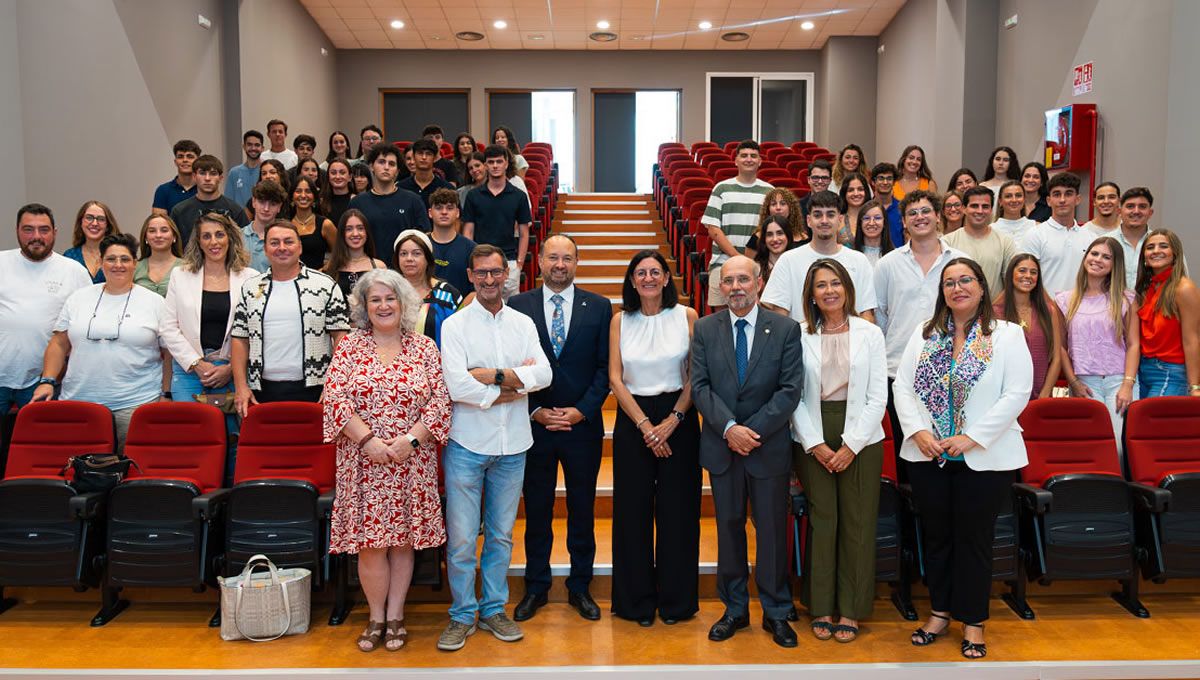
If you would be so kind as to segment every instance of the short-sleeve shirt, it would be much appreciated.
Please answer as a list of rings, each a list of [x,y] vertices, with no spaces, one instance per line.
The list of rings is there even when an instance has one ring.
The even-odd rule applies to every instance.
[[[130,408],[157,400],[162,388],[162,361],[158,328],[165,309],[165,299],[145,288],[134,285],[127,294],[113,295],[104,292],[104,284],[95,284],[72,293],[63,306],[53,330],[66,332],[71,345],[71,355],[63,382],[61,398],[102,404],[112,410]]]
[[[215,199],[206,201],[194,196],[179,203],[170,212],[170,216],[179,230],[182,242],[186,244],[197,221],[204,213],[215,212],[229,217],[237,224],[244,227],[251,221],[247,216],[242,204],[236,203],[223,194]]]
[[[775,263],[762,295],[762,302],[787,309],[791,318],[798,321],[804,321],[803,308],[803,287],[811,265],[817,260],[828,257],[837,261],[845,267],[850,275],[855,292],[856,311],[862,313],[877,307],[872,265],[864,253],[842,246],[835,255],[828,256],[820,254],[808,244],[784,252]]]
[[[508,261],[516,259],[519,240],[515,233],[517,224],[528,224],[532,222],[529,202],[525,194],[507,181],[499,194],[493,194],[486,183],[469,193],[460,218],[463,223],[474,223],[474,242],[495,245],[503,250]]]
[[[1007,235],[993,228],[985,238],[976,238],[964,227],[945,236],[944,240],[947,245],[964,253],[978,263],[984,272],[990,294],[994,299],[1001,292],[1003,283],[1003,273],[1009,261],[1017,251],[1016,243]]]
[[[251,199],[253,187],[257,184],[260,175],[261,165],[251,169],[244,164],[239,164],[229,170],[226,177],[224,195],[239,205],[244,205]]]
[[[178,178],[176,177],[156,187],[152,203],[152,208],[164,210],[169,214],[176,205],[196,194],[196,185],[186,189],[178,182]]]
[[[398,188],[394,192],[384,195],[376,194],[372,191],[366,191],[355,196],[350,202],[349,207],[362,211],[365,215],[374,240],[376,255],[387,263],[393,261],[394,242],[401,232],[408,229],[417,229],[424,232],[432,231],[426,205],[416,193]]]
[[[431,194],[435,191],[441,188],[453,189],[454,187],[447,181],[439,177],[435,174],[430,183],[423,188],[418,185],[414,175],[398,182],[397,186],[402,189],[415,193],[421,198],[428,209]]]
[[[35,382],[41,373],[44,353],[55,323],[66,300],[75,291],[92,286],[87,270],[75,261],[53,252],[40,262],[30,261],[17,248],[0,252],[0,354],[4,359],[0,364],[0,387],[19,389],[27,387]]]
[[[1019,243],[1019,251],[1033,254],[1039,258],[1043,286],[1048,293],[1052,295],[1064,290],[1071,290],[1074,286],[1077,272],[1089,246],[1095,237],[1092,232],[1076,224],[1061,225],[1051,218],[1035,227],[1026,234]]]
[[[470,254],[476,245],[474,241],[465,237],[460,234],[456,234],[454,239],[448,243],[443,244],[431,238],[435,267],[434,276],[447,282],[465,296],[474,290],[466,274],[469,263]]]
[[[719,228],[739,253],[744,252],[747,243],[758,227],[758,218],[764,198],[773,187],[767,182],[757,179],[750,186],[741,183],[734,177],[715,184],[701,220],[703,226]],[[718,266],[729,258],[714,241],[712,248],[712,256],[709,264],[710,268]]]

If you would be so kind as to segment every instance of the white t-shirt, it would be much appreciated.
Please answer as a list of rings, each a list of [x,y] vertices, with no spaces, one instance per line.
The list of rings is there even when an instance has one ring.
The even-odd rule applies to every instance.
[[[992,228],[1010,237],[1015,243],[1020,244],[1023,236],[1037,224],[1028,218],[1023,217],[1015,220],[1003,219],[999,219],[992,223]]]
[[[784,252],[774,266],[761,298],[764,303],[788,309],[790,317],[798,321],[804,321],[803,288],[810,267],[817,260],[828,257],[837,261],[845,267],[854,286],[856,311],[862,313],[877,307],[877,301],[872,266],[866,255],[842,245],[836,255],[828,256],[817,253],[810,244]]]
[[[1090,243],[1095,239],[1094,233],[1077,225],[1061,225],[1052,218],[1039,224],[1027,233],[1018,245],[1018,252],[1027,252],[1037,256],[1040,262],[1042,284],[1048,294],[1054,295],[1061,291],[1073,289],[1078,270]]]
[[[158,400],[162,387],[162,362],[158,329],[165,310],[165,301],[160,295],[135,284],[129,293],[117,295],[103,293],[104,284],[96,284],[76,291],[68,298],[54,327],[54,331],[67,331],[71,348],[60,399],[84,401],[101,404],[112,410],[129,408]]]
[[[0,358],[0,386],[19,390],[34,383],[40,375],[43,363],[43,356],[53,328],[65,301],[75,291],[93,285],[86,269],[77,262],[54,252],[40,262],[30,261],[17,249],[0,252]]]
[[[302,318],[295,279],[272,281],[270,295],[263,313],[262,327],[263,339],[263,364],[262,379],[272,381],[299,381],[305,378],[303,369],[304,355]]]
[[[263,151],[260,156],[261,160],[268,160],[272,159],[277,160],[283,164],[285,168],[289,170],[295,167],[299,161],[297,154],[293,150],[285,148],[283,151],[277,153],[267,149]]]

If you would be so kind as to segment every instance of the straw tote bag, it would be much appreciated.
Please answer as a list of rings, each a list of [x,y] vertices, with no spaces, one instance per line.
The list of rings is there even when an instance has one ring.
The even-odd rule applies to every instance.
[[[263,554],[252,556],[239,576],[218,579],[221,591],[221,638],[228,641],[246,639],[253,641],[269,641],[284,636],[307,632],[310,620],[311,592],[311,571],[303,568],[279,569]],[[253,573],[257,566],[266,566],[269,572]]]

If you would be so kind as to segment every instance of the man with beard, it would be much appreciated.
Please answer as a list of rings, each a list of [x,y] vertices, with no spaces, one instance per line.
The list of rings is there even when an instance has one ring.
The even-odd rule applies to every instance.
[[[599,620],[601,611],[589,593],[595,555],[594,508],[596,483],[601,461],[604,430],[601,408],[609,392],[608,351],[611,304],[606,298],[574,286],[579,254],[575,241],[563,234],[551,235],[542,246],[539,261],[544,286],[512,297],[509,306],[533,319],[544,354],[548,357],[554,375],[549,388],[529,396],[529,408],[534,442],[527,455],[524,484],[526,526],[524,539],[526,556],[525,595],[513,611],[516,622],[528,620],[547,602],[551,581],[550,557],[554,539],[552,526],[559,464],[566,485],[567,541],[572,566],[566,580],[568,603],[586,620]]]
[[[238,205],[246,205],[250,199],[253,188],[258,182],[264,139],[263,134],[256,130],[250,130],[243,134],[243,149],[246,159],[244,163],[235,166],[228,171],[224,195]]]
[[[0,415],[7,413],[12,405],[21,406],[29,402],[37,385],[43,363],[43,355],[64,302],[74,291],[92,285],[87,270],[76,262],[54,252],[56,229],[52,211],[44,205],[32,203],[20,208],[17,214],[16,234],[19,248],[0,252],[0,355],[5,359],[0,365]],[[51,384],[59,376],[46,376]]]
[[[1088,222],[1083,225],[1096,236],[1113,236],[1114,230],[1121,226],[1120,204],[1121,191],[1119,185],[1111,181],[1106,181],[1097,186],[1093,195],[1093,205],[1095,209],[1095,216]]]
[[[442,371],[454,406],[448,442],[442,454],[446,493],[447,571],[453,601],[448,625],[438,640],[437,648],[446,652],[461,649],[478,626],[506,643],[522,639],[522,630],[504,613],[508,594],[507,575],[511,559],[512,533],[522,489],[527,451],[533,446],[527,395],[550,385],[553,371],[538,339],[538,331],[529,317],[505,306],[502,292],[508,273],[505,253],[494,245],[479,244],[471,254],[469,275],[477,293],[474,301],[446,319],[442,327]],[[482,582],[482,598],[476,598],[476,566]],[[482,519],[482,553],[476,552]]]
[[[798,638],[786,620],[793,607],[788,577],[787,520],[788,488],[792,463],[790,417],[800,401],[803,382],[800,325],[785,316],[758,307],[758,298],[763,282],[759,265],[745,256],[732,256],[721,266],[719,283],[728,308],[696,321],[691,350],[691,385],[694,401],[704,420],[699,451],[700,464],[708,471],[715,506],[718,537],[717,590],[726,610],[707,635],[711,641],[722,642],[749,625],[749,606],[746,522],[749,502],[756,530],[755,580],[763,612],[762,626],[781,647],[796,647]]]

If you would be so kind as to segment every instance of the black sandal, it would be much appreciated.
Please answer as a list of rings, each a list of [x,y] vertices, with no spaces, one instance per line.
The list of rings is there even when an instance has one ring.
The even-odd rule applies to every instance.
[[[986,643],[973,643],[963,638],[961,645],[961,652],[963,657],[972,660],[977,660],[986,657],[987,653],[987,648]],[[983,624],[964,624],[964,629],[967,627],[974,627],[978,628],[982,631],[984,627]]]
[[[912,633],[911,644],[914,646],[926,646],[932,644],[940,636],[945,634],[946,630],[937,633],[926,631],[923,627],[917,629]],[[946,621],[948,629],[950,618],[931,612],[931,617]]]

